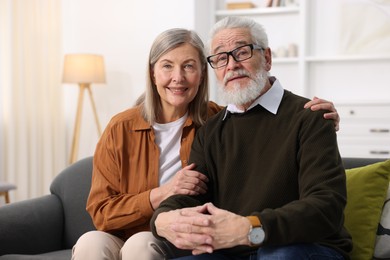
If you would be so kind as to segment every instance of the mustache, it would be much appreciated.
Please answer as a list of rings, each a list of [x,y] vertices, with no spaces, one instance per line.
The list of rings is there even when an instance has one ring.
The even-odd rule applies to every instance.
[[[230,80],[233,78],[241,76],[244,76],[251,77],[251,75],[248,71],[241,69],[240,70],[234,71],[230,71],[224,76],[223,83],[224,85]]]

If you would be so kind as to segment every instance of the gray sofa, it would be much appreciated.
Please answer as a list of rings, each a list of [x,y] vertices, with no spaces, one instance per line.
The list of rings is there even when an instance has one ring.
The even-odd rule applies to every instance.
[[[63,170],[53,181],[50,188],[51,194],[42,197],[9,204],[0,207],[0,260],[9,259],[35,259],[46,260],[53,259],[58,260],[71,258],[71,248],[82,234],[90,230],[95,229],[90,217],[85,209],[86,200],[90,189],[92,169],[92,156],[79,161]],[[349,158],[344,158],[343,161],[346,169],[367,165],[385,159]]]
[[[77,162],[64,169],[53,181],[50,187],[51,194],[36,198],[4,205],[0,207],[0,259],[21,259],[25,260],[30,259],[36,259],[45,260],[54,259],[59,260],[64,259],[69,260],[71,257],[71,249],[79,237],[84,233],[95,228],[89,215],[85,209],[86,201],[91,183],[92,167],[92,157],[88,157]]]

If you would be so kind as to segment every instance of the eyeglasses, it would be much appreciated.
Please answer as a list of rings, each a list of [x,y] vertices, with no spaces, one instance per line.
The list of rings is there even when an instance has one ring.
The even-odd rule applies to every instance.
[[[229,61],[229,55],[231,55],[236,62],[244,61],[245,60],[250,59],[253,55],[253,50],[256,49],[260,50],[264,50],[264,48],[254,44],[248,44],[235,48],[234,50],[227,52],[223,52],[212,55],[207,57],[207,60],[211,67],[215,69],[223,67],[227,65]]]

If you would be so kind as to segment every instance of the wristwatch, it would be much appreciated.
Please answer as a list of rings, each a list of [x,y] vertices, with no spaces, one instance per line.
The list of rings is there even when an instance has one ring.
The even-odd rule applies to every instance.
[[[255,216],[249,216],[246,218],[248,218],[251,224],[251,227],[248,234],[248,238],[251,244],[251,246],[258,246],[262,244],[265,238],[265,233],[260,222],[259,218]]]

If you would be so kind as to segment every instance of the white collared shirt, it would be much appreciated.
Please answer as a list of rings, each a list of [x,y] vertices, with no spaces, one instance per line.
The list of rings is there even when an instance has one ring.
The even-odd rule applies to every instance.
[[[263,107],[270,112],[274,114],[276,114],[280,105],[283,96],[284,90],[279,81],[276,79],[269,90],[259,97],[251,104],[247,110],[248,111],[254,107],[258,105],[262,106]],[[228,112],[233,113],[242,113],[246,112],[240,109],[235,105],[233,104],[228,104],[227,107],[223,120],[225,120],[226,116]]]

